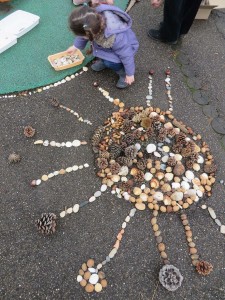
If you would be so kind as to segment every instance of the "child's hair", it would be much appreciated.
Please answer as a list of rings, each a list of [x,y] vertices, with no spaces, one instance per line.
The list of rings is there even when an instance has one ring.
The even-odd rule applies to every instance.
[[[94,37],[100,33],[101,33],[104,28],[104,24],[102,16],[99,14],[92,8],[88,6],[83,6],[80,8],[76,8],[71,14],[69,18],[69,24],[70,28],[74,33],[75,35],[80,36],[86,36],[91,41],[93,41]]]

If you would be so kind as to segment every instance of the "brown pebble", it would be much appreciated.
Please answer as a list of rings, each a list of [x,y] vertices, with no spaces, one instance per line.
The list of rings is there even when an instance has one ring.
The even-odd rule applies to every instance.
[[[62,175],[66,173],[67,172],[63,169],[61,169],[60,171],[59,169],[59,174]]]
[[[162,236],[157,236],[156,239],[157,243],[161,243],[163,239],[162,240]]]
[[[195,247],[195,243],[194,242],[190,242],[188,245],[190,246],[188,247],[194,248]]]
[[[84,273],[84,279],[88,280],[89,279],[91,275],[90,271],[88,271]]]
[[[87,281],[84,279],[80,281],[80,285],[83,287],[85,287],[87,285]]]
[[[87,266],[86,263],[83,263],[82,266],[83,271],[86,271],[87,270]]]
[[[181,214],[181,220],[186,220],[187,219],[187,215],[185,214]]]
[[[157,223],[157,218],[155,217],[154,216],[151,220],[151,224],[154,225]]]
[[[164,262],[165,266],[167,264],[170,264],[169,260],[165,259]]]
[[[192,256],[191,254],[191,259],[194,260],[198,259],[199,257],[199,255],[197,254],[193,254]]]
[[[183,220],[182,223],[184,226],[188,225],[189,224],[188,220]]]
[[[192,237],[187,237],[187,239],[188,243],[192,242]]]
[[[85,291],[89,293],[93,292],[94,290],[94,285],[93,285],[89,283],[89,285],[88,283],[85,287]]]
[[[165,206],[161,206],[160,209],[161,212],[166,212],[167,210]]]
[[[102,279],[104,280],[101,280],[101,284],[104,289],[107,285],[107,283],[106,279]]]
[[[163,259],[167,259],[167,255],[163,250],[160,254]]]
[[[158,248],[160,252],[164,251],[165,249],[165,244],[164,243],[160,243],[159,245],[158,243]]]
[[[158,211],[155,210],[154,209],[153,214],[155,217],[158,216]]]
[[[158,231],[154,232],[154,235],[157,237],[161,235],[161,231]]]
[[[190,253],[192,254],[196,254],[197,253],[197,249],[195,248],[190,248]]]
[[[195,267],[199,261],[200,260],[192,260],[192,263]]]
[[[94,260],[93,259],[89,259],[87,262],[87,265],[89,268],[94,266]]]
[[[98,275],[100,279],[104,279],[105,277],[105,273],[102,271],[100,271],[99,270]]]
[[[158,231],[159,227],[158,224],[154,224],[153,227],[153,229],[155,232]]]
[[[173,211],[173,210],[172,206],[167,206],[167,212],[169,213]]]
[[[79,271],[79,275],[83,276],[84,274],[84,272],[81,268]]]
[[[186,232],[186,236],[188,237],[192,237],[192,231],[188,230]]]
[[[173,209],[174,213],[175,212],[179,211],[180,207],[178,206],[174,206]]]
[[[188,230],[186,231],[190,230],[190,226],[186,225],[185,228],[185,230]]]

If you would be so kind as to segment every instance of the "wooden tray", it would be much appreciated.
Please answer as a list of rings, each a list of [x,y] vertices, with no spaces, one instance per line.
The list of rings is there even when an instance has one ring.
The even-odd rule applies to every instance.
[[[54,60],[68,55],[69,54],[65,51],[48,56],[48,60],[53,68],[57,71],[63,70],[74,67],[78,65],[82,64],[85,58],[82,52],[81,52],[78,48],[74,54],[79,56],[80,60],[77,61],[73,63],[67,65],[61,66],[55,66],[53,63]]]

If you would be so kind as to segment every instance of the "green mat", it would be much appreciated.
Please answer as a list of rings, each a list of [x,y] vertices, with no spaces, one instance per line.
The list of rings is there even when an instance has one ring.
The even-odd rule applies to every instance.
[[[4,94],[32,89],[50,84],[60,80],[74,73],[88,63],[92,58],[90,55],[85,58],[84,64],[73,68],[61,71],[55,71],[51,66],[47,59],[48,56],[65,50],[73,44],[74,36],[68,27],[68,17],[70,13],[75,7],[70,0],[11,0],[12,8],[9,13],[1,13],[0,18],[1,19],[18,9],[26,11],[40,16],[40,23],[33,29],[17,40],[17,44],[0,54],[0,94]],[[119,6],[121,9],[125,9],[129,1],[127,0],[115,0],[115,5]]]

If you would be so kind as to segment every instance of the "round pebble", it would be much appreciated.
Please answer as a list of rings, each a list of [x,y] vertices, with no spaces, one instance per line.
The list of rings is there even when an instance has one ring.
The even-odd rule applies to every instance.
[[[101,292],[103,287],[102,286],[100,283],[97,283],[95,286],[95,291],[97,292]]]
[[[80,283],[81,286],[84,287],[87,285],[87,282],[84,278]]]
[[[89,283],[94,284],[96,284],[98,282],[99,278],[100,277],[96,274],[91,274],[90,278],[89,279]]]
[[[102,281],[101,279],[101,284],[103,288],[107,287],[107,282],[104,278]]]
[[[94,285],[93,285],[89,283],[85,286],[85,291],[89,293],[93,292],[94,290]]]
[[[94,260],[93,259],[89,259],[87,262],[87,265],[89,268],[94,267]]]

